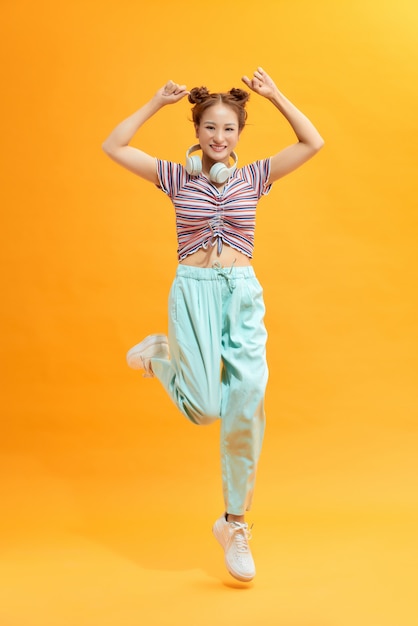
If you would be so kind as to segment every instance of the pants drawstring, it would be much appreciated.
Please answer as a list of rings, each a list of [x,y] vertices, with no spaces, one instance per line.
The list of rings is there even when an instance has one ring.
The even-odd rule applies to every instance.
[[[222,265],[219,261],[215,261],[212,266],[213,269],[217,270],[218,274],[224,277],[227,283],[229,289],[231,293],[235,287],[235,281],[232,275],[232,273],[236,260],[235,258],[230,268],[226,268],[222,266]]]

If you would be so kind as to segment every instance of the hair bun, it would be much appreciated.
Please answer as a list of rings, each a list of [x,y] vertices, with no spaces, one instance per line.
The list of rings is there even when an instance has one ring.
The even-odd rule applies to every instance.
[[[229,92],[232,98],[244,106],[250,97],[250,93],[242,89],[238,88],[232,88]]]
[[[209,92],[207,88],[203,86],[199,87],[192,88],[188,96],[188,99],[190,103],[195,104],[199,104],[203,102],[209,98],[210,96]]]

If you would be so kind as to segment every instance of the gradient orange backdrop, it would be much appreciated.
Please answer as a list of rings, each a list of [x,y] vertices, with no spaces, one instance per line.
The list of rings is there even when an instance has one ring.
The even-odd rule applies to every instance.
[[[0,626],[210,625],[235,623],[293,626],[414,626],[418,620],[416,582],[418,501],[417,426],[418,324],[417,268],[418,8],[412,0],[231,1],[226,4],[79,0],[69,3],[16,1],[2,3],[1,159],[2,375]],[[176,267],[174,219],[171,203],[161,192],[113,164],[100,149],[109,131],[150,97],[168,79],[217,90],[239,85],[241,74],[248,73],[262,64],[286,95],[314,121],[327,143],[321,154],[278,184],[259,205],[254,266],[264,286],[268,313],[270,380],[267,399],[268,425],[253,513],[257,581],[245,591],[224,573],[221,554],[211,536],[210,525],[222,510],[217,428],[192,428],[176,411],[155,380],[144,380],[125,365],[125,351],[149,332],[166,332],[166,298]],[[181,162],[194,137],[187,101],[165,108],[143,128],[137,143],[152,154]],[[254,94],[249,103],[249,122],[238,147],[240,163],[269,155],[293,141],[292,133],[275,108]]]

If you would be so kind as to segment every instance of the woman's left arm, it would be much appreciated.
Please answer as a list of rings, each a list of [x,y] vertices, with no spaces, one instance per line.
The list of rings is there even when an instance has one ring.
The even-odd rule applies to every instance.
[[[252,79],[246,76],[242,77],[243,82],[253,91],[271,101],[291,125],[298,139],[298,143],[289,146],[274,155],[271,159],[271,168],[269,182],[271,183],[295,170],[317,153],[324,144],[324,140],[309,119],[281,93],[271,78],[260,66],[255,72]]]

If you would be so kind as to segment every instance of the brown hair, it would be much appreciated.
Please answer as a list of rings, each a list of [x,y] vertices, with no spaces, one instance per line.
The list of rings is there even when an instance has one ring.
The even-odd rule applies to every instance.
[[[244,128],[247,117],[247,112],[244,107],[250,96],[248,92],[238,88],[232,88],[229,92],[209,93],[208,89],[204,86],[192,88],[188,96],[189,102],[193,104],[192,113],[193,121],[195,125],[199,126],[203,113],[209,108],[219,103],[223,103],[233,109],[236,113],[238,118],[239,132]]]

